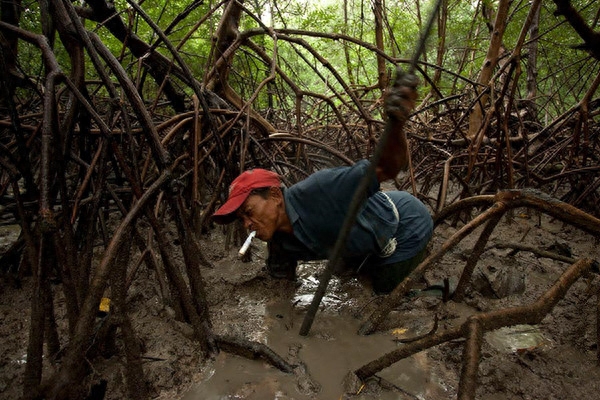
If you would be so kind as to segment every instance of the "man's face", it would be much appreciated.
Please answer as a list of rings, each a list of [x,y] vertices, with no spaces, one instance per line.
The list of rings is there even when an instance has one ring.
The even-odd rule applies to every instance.
[[[279,221],[280,206],[283,204],[280,196],[276,196],[272,189],[267,193],[266,198],[258,194],[251,194],[240,207],[237,212],[238,217],[242,220],[244,227],[250,231],[256,231],[256,237],[264,241],[270,240],[277,229],[278,229]]]

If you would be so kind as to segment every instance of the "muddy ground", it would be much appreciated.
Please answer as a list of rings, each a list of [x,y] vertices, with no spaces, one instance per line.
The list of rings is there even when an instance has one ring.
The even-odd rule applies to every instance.
[[[402,345],[396,340],[426,333],[433,326],[435,313],[440,317],[439,330],[455,326],[471,313],[531,303],[539,297],[568,265],[524,252],[493,248],[496,243],[518,242],[549,250],[600,260],[600,244],[596,238],[545,216],[539,217],[525,210],[518,210],[511,220],[505,218],[493,234],[488,249],[480,260],[474,283],[477,289],[470,290],[464,303],[442,302],[439,291],[415,291],[396,308],[388,319],[386,329],[366,337],[355,334],[361,323],[381,301],[371,290],[367,281],[354,277],[334,278],[308,337],[299,336],[298,332],[324,263],[302,264],[296,284],[269,278],[263,270],[265,247],[257,240],[252,248],[253,262],[243,263],[237,259],[237,247],[225,251],[221,231],[217,229],[202,238],[203,251],[215,267],[202,269],[207,285],[212,321],[216,333],[234,335],[266,344],[287,360],[298,366],[293,374],[286,374],[258,360],[249,360],[223,352],[214,359],[205,361],[193,340],[191,326],[173,319],[173,311],[163,304],[154,271],[141,267],[129,294],[134,327],[144,347],[144,370],[155,399],[442,399],[455,398],[460,374],[463,341],[455,341],[421,352],[384,370],[358,391],[349,392],[344,380],[349,372]],[[479,371],[478,399],[595,399],[600,391],[600,369],[597,365],[597,298],[600,291],[600,279],[592,274],[577,282],[552,312],[538,326],[519,326],[486,334]],[[22,392],[21,378],[24,368],[29,324],[30,278],[25,278],[18,284],[2,275],[0,298],[0,399],[16,399]],[[434,285],[446,278],[455,283],[477,236],[477,231],[445,256],[426,276],[418,288]],[[108,359],[94,360],[95,370],[90,383],[107,380],[107,399],[124,399],[123,358],[115,356]],[[53,285],[58,321],[64,338],[66,323],[60,283]],[[443,224],[436,228],[431,246],[436,249],[459,228]],[[19,231],[3,226],[0,236],[3,252]],[[46,365],[46,377],[52,370],[52,365]]]

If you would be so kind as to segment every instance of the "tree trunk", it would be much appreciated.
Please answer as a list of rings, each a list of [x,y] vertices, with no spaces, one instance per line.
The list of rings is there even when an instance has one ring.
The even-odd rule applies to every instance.
[[[349,45],[345,41],[343,46],[344,52],[344,57],[345,55],[347,73],[349,82],[353,87],[356,83],[354,77],[351,59],[349,51]],[[343,7],[344,18],[343,31],[344,34],[348,35],[348,28],[349,24],[348,19],[348,0],[344,0]]]
[[[374,16],[375,30],[375,46],[384,53],[385,49],[383,35],[383,11],[382,0],[374,0],[372,4],[372,8]],[[388,78],[386,68],[385,60],[382,56],[378,55],[377,56],[378,84],[381,91],[383,92],[388,86]]]
[[[487,90],[494,70],[498,63],[498,58],[502,45],[503,35],[506,27],[508,15],[508,11],[511,0],[500,0],[492,32],[492,36],[485,60],[482,67],[478,81],[482,90]],[[483,115],[489,99],[489,95],[484,93],[480,98],[471,111],[469,119],[469,125],[468,138],[473,139],[482,127],[483,121]]]
[[[33,274],[33,289],[31,301],[31,312],[27,353],[27,360],[23,380],[23,399],[29,399],[36,395],[35,388],[38,388],[41,382],[42,374],[42,365],[45,319],[43,303],[46,297],[44,293],[45,285],[43,281],[46,279],[46,266],[41,255],[44,251],[47,241],[42,234],[39,241],[39,249],[40,253],[35,264],[32,264]]]
[[[448,13],[448,0],[443,0],[441,4],[441,8],[438,14],[438,37],[437,52],[436,65],[444,65],[444,60],[446,48],[446,32]],[[441,78],[441,69],[436,69],[434,75],[433,82],[435,86],[439,86]]]
[[[527,61],[527,74],[526,85],[527,89],[526,104],[530,119],[537,121],[537,108],[536,104],[537,90],[537,77],[538,73],[537,66],[538,42],[537,37],[539,33],[539,29],[540,7],[534,15],[529,31],[530,42],[527,46],[528,50]]]
[[[14,32],[8,31],[0,35],[0,58],[4,63],[4,69],[2,72],[6,71],[7,75],[22,76],[16,69],[16,60],[18,53],[18,35]],[[1,2],[0,3],[0,20],[15,26],[19,26],[21,11],[21,0],[6,0]]]

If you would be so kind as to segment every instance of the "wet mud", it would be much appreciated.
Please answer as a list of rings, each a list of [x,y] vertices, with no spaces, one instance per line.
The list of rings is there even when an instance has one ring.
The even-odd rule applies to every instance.
[[[494,248],[495,243],[519,240],[541,248],[567,246],[574,257],[600,258],[598,239],[544,216],[539,222],[524,214],[499,225],[478,265],[476,274],[486,274],[488,281],[507,274],[525,277],[517,292],[498,298],[499,283],[490,281],[492,290],[469,290],[463,303],[442,302],[441,292],[416,290],[392,311],[379,331],[369,336],[357,335],[358,327],[382,300],[373,294],[368,281],[357,277],[333,278],[308,336],[300,336],[298,332],[325,263],[302,264],[297,282],[271,279],[264,270],[265,245],[258,241],[252,242],[252,262],[244,263],[237,258],[238,247],[225,250],[221,233],[214,231],[202,239],[202,247],[214,267],[201,269],[206,282],[214,333],[236,336],[266,344],[295,367],[293,373],[284,373],[260,360],[251,360],[223,352],[213,359],[205,361],[194,339],[190,326],[174,319],[174,312],[162,301],[155,273],[141,267],[129,293],[131,317],[144,351],[144,371],[154,399],[203,399],[456,399],[462,358],[463,341],[457,340],[427,350],[394,364],[363,384],[350,381],[349,373],[378,357],[403,345],[398,339],[408,339],[430,332],[437,314],[440,330],[456,327],[473,313],[532,303],[564,270],[567,264],[526,253]],[[486,333],[479,367],[477,399],[593,399],[600,393],[600,369],[597,365],[596,311],[600,280],[594,273],[576,283],[566,296],[540,324],[533,326],[519,325]],[[26,355],[30,290],[28,277],[23,279],[19,289],[2,278],[0,297],[0,399],[18,398],[22,392],[21,379]],[[457,279],[478,236],[475,231],[427,273],[415,290],[438,284],[445,278]],[[107,399],[124,399],[124,360],[115,356],[104,360],[95,360],[95,370],[91,380],[106,379],[108,383]],[[62,338],[67,337],[61,287],[58,283],[53,286],[58,323]],[[439,246],[458,229],[445,224],[436,229],[432,246]],[[15,238],[7,233],[0,235],[1,245],[9,245]],[[50,373],[54,367],[46,360],[44,374]]]
[[[356,280],[342,284],[337,280],[331,283],[333,288],[325,299],[309,334],[301,337],[298,332],[303,320],[306,307],[312,297],[314,276],[301,274],[300,286],[289,300],[264,298],[264,306],[245,298],[240,308],[245,308],[249,320],[254,321],[259,330],[254,339],[266,344],[296,367],[293,374],[286,374],[260,363],[242,359],[236,356],[221,354],[214,363],[211,372],[187,392],[183,399],[263,398],[304,399],[338,399],[344,395],[346,390],[344,383],[347,374],[371,360],[374,355],[380,355],[395,349],[398,345],[394,340],[397,335],[408,334],[407,329],[400,332],[386,331],[367,336],[356,335],[361,320],[351,313],[351,304],[357,301],[345,298],[349,295],[343,290],[346,285],[357,285]],[[412,395],[405,398],[423,398],[427,392],[437,391],[440,395],[447,392],[438,382],[432,367],[425,356],[417,355],[400,362],[389,368],[382,376],[392,384],[396,385]],[[377,399],[398,399],[398,392],[378,393]]]

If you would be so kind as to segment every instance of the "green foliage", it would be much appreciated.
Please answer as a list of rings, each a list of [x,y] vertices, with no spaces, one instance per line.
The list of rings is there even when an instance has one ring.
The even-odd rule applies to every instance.
[[[276,43],[267,32],[249,38],[270,57],[276,56],[277,66],[302,90],[328,96],[337,106],[349,100],[342,84],[365,88],[377,85],[377,56],[369,47],[375,44],[374,18],[370,2],[354,0],[330,0],[326,1],[292,0],[279,1],[256,0],[245,2],[239,29],[244,32],[266,26],[277,30],[294,29],[301,33],[282,32]],[[553,114],[578,101],[589,85],[591,77],[598,69],[597,61],[591,61],[585,52],[572,48],[582,42],[571,26],[554,14],[555,6],[553,2],[542,2],[538,43],[539,55],[537,65],[539,102]],[[448,0],[448,15],[442,69],[458,74],[460,78],[446,72],[441,74],[439,89],[445,96],[470,87],[468,81],[476,79],[485,57],[490,40],[490,33],[481,9],[481,3]],[[140,3],[144,10],[163,31],[169,29],[167,36],[199,81],[205,76],[214,56],[211,51],[224,6],[197,25],[217,3],[204,2],[171,28],[172,21],[190,5],[192,1],[167,0],[161,3]],[[411,57],[433,1],[406,0],[399,2],[384,2],[384,22],[385,52],[396,59],[406,59]],[[233,61],[229,84],[244,98],[250,98],[270,72],[271,66],[242,43]],[[138,58],[134,56],[100,23],[85,21],[86,28],[96,32],[133,77],[143,75]],[[294,97],[289,87],[279,78],[259,93],[255,104],[256,108],[281,107],[293,109]],[[512,2],[503,43],[507,55],[513,51],[530,9],[529,1]],[[114,4],[121,18],[134,34],[151,45],[157,42],[158,36],[143,19],[132,10],[126,0],[116,0]],[[19,66],[28,76],[41,76],[40,51],[33,46],[24,43],[19,46]],[[38,2],[24,3],[20,27],[41,34],[40,14]],[[598,11],[594,1],[574,0],[572,4],[589,24],[593,23]],[[438,50],[435,30],[429,39],[426,54],[422,59],[434,64]],[[58,38],[54,43],[55,51],[66,73],[70,68],[68,56]],[[155,50],[169,58],[174,59],[162,42]],[[96,79],[96,73],[86,57],[88,78]],[[373,100],[380,96],[380,92],[368,91],[364,95]],[[521,96],[526,94],[525,79],[521,78],[519,82]],[[492,12],[497,8],[497,0],[485,2]],[[527,66],[527,51],[525,47],[521,66],[524,71]],[[354,38],[358,44],[334,36],[343,35]],[[155,90],[155,86],[146,86],[145,91]],[[286,40],[287,36],[306,44]],[[433,68],[427,67],[427,74],[433,74]],[[389,70],[394,66],[388,62]]]

